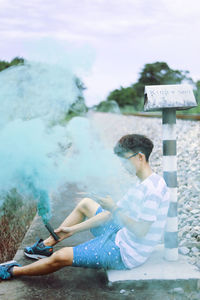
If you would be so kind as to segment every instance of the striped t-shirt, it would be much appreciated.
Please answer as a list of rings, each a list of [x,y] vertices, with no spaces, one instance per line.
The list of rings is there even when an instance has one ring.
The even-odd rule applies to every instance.
[[[160,242],[163,234],[166,221],[169,204],[169,191],[163,178],[155,173],[153,173],[143,181],[139,183],[134,187],[130,188],[125,195],[117,204],[125,214],[136,221],[148,221],[153,222],[147,234],[143,237],[139,238],[125,227],[119,230],[116,236],[115,243],[119,246],[122,259],[126,267],[130,269],[143,264],[148,258],[153,251],[155,246]]]

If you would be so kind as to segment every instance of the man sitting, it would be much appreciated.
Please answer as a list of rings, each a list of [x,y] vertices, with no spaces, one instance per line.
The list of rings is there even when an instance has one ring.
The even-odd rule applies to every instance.
[[[16,262],[3,263],[0,267],[0,279],[6,279],[23,275],[34,276],[48,274],[56,271],[66,266],[112,269],[129,269],[137,267],[145,262],[153,251],[156,245],[160,242],[165,226],[169,203],[169,196],[167,187],[163,178],[155,173],[151,168],[149,164],[149,157],[153,148],[153,143],[146,136],[135,134],[129,134],[121,138],[114,148],[114,152],[122,161],[126,169],[131,173],[136,173],[139,180],[138,184],[131,187],[120,201],[115,203],[112,197],[100,198],[98,203],[89,198],[83,198],[71,213],[55,231],[60,238],[59,242],[79,232],[90,229],[95,238],[82,244],[72,247],[65,247],[53,253],[53,246],[57,243],[51,236],[45,240],[40,240],[30,247],[26,247],[24,253],[27,256],[38,260],[35,262],[25,266],[21,266]]]

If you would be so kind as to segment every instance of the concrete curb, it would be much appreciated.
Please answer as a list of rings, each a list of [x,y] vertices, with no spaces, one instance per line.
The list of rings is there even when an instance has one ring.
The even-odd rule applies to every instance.
[[[154,252],[145,264],[137,268],[130,270],[124,271],[108,270],[107,274],[110,286],[114,286],[139,287],[151,288],[151,286],[155,285],[160,288],[164,288],[167,289],[173,287],[178,287],[182,286],[188,290],[200,289],[200,272],[197,267],[188,263],[187,258],[184,256],[179,254],[179,258],[177,261],[169,262],[163,258],[164,252],[164,245],[158,245]]]

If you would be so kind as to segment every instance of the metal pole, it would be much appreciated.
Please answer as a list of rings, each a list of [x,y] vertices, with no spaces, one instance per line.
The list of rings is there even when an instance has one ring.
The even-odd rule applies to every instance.
[[[176,108],[166,108],[168,109],[163,109],[162,113],[163,141],[163,176],[169,189],[170,195],[170,201],[165,232],[164,236],[165,250],[164,256],[166,260],[170,261],[174,261],[178,260],[178,229],[177,206],[177,167],[176,144]]]

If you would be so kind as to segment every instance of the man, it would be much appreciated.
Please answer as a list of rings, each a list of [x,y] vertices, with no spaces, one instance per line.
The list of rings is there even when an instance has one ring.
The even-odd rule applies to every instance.
[[[168,191],[164,179],[155,173],[154,173],[149,164],[149,157],[153,148],[153,142],[143,135],[129,134],[121,138],[116,145],[114,149],[114,153],[119,156],[127,170],[131,173],[136,173],[139,180],[137,185],[129,189],[125,195],[119,202],[115,203],[112,197],[100,198],[99,204],[90,198],[84,198],[80,202],[55,232],[60,236],[59,242],[78,232],[90,229],[95,238],[90,241],[74,247],[65,247],[53,253],[53,247],[56,243],[52,236],[44,240],[40,240],[31,247],[26,247],[24,252],[26,256],[39,260],[31,264],[22,267],[15,262],[2,264],[0,268],[0,279],[6,279],[23,275],[42,275],[54,272],[65,266],[72,266],[111,269],[130,269],[138,266],[144,263],[148,258],[156,245],[160,242],[164,229],[169,203]]]

